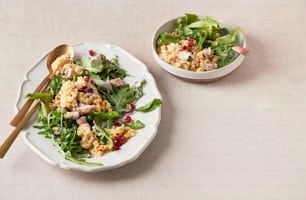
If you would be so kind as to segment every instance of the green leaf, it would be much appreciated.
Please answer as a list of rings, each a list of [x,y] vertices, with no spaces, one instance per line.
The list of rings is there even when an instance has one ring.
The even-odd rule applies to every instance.
[[[100,112],[90,111],[88,115],[88,119],[92,121],[92,119],[93,121],[95,117],[98,117],[102,120],[111,120],[119,116],[119,113],[114,111],[108,112]]]
[[[50,104],[48,103],[52,102],[53,98],[53,96],[50,92],[46,92],[44,93],[31,93],[26,95],[26,98],[29,98],[39,100],[41,102],[45,102],[43,103]]]
[[[127,126],[135,130],[138,130],[143,128],[146,126],[139,120],[135,120],[137,121],[133,121],[131,122],[126,124]]]
[[[197,15],[189,13],[186,13],[185,16],[187,25],[188,24],[190,24],[194,22],[199,20],[199,17]]]
[[[50,93],[29,93],[31,94],[27,94],[26,96],[27,98],[36,99],[40,99],[44,98],[48,97],[46,98],[52,97],[52,94]]]
[[[137,111],[144,112],[150,112],[154,110],[159,107],[162,103],[163,102],[159,99],[155,99],[145,105],[140,107],[136,108]]]
[[[216,43],[217,41],[219,46],[220,45],[231,44],[235,42],[237,34],[238,34],[240,29],[238,28],[236,28],[236,29],[232,31],[228,34],[221,37],[219,37],[216,39]]]
[[[158,41],[158,45],[160,45],[172,43],[178,43],[180,39],[180,38],[171,34],[167,32],[165,32],[161,34],[159,39]]]
[[[104,82],[99,75],[94,73],[89,73],[89,76],[92,81],[94,81],[95,84],[99,87],[104,87],[105,80]]]
[[[51,79],[50,83],[49,88],[50,86],[50,91],[53,96],[55,96],[59,91],[62,86],[64,80],[65,82],[66,78],[61,76],[55,76]]]
[[[67,153],[64,156],[66,159],[72,161],[72,162],[88,166],[95,166],[99,167],[104,166],[103,163],[89,162],[84,159],[78,159],[71,155]]]
[[[135,95],[134,97],[135,91],[134,89],[129,87],[129,85],[125,85],[118,87],[114,87],[110,92],[105,95],[107,99],[112,105],[114,110],[120,113],[124,112],[126,109],[126,105],[135,101]]]
[[[38,122],[46,122],[47,120],[48,114],[51,110],[50,109],[49,104],[42,101],[40,102],[40,106],[37,119]]]
[[[113,108],[113,110],[119,113],[122,113],[127,110],[127,104],[133,103],[137,101],[143,94],[143,88],[146,82],[143,80],[139,86],[134,85],[134,86],[127,85],[123,85],[118,87],[113,87],[112,90],[108,91],[109,92],[105,94],[106,98],[111,104]]]
[[[112,149],[113,147],[113,142],[111,138],[109,133],[103,128],[98,125],[99,124],[94,123],[94,125],[97,131],[97,134],[100,140],[101,141],[106,145],[107,145],[109,149]]]
[[[143,79],[138,87],[137,86],[133,86],[135,89],[135,96],[136,100],[143,96],[144,92],[143,94],[143,89],[146,84],[146,80],[144,79]]]
[[[221,37],[219,37],[212,43],[211,48],[214,50],[215,54],[221,57],[221,59],[218,63],[218,67],[222,67],[226,65],[232,61],[232,60],[238,55],[234,53],[232,49],[233,44],[236,42],[236,37],[240,30],[241,29],[237,28],[233,30],[228,34]]]

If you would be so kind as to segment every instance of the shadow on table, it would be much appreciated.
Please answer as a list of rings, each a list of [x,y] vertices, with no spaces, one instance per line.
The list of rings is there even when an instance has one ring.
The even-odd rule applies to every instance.
[[[245,84],[253,81],[260,78],[266,74],[264,73],[273,73],[276,69],[271,68],[271,64],[270,66],[268,62],[267,64],[267,58],[269,58],[269,53],[270,55],[269,47],[264,44],[268,43],[264,41],[264,38],[256,38],[256,36],[251,34],[247,34],[247,48],[251,49],[250,50],[250,53],[245,58],[241,65],[235,70],[232,73],[216,82],[217,84],[230,81],[230,84]]]

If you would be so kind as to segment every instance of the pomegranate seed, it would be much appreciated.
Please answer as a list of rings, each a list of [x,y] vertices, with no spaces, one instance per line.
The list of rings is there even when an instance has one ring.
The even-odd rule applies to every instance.
[[[130,110],[134,110],[136,108],[135,104],[131,103],[127,105],[128,109]]]
[[[182,45],[182,50],[187,50],[188,47],[185,45],[183,47]]]
[[[86,93],[87,89],[87,87],[85,85],[83,88],[82,87],[80,91],[84,93]]]
[[[188,47],[191,47],[195,44],[193,39],[192,38],[188,38]]]
[[[121,125],[120,122],[116,121],[115,123],[114,121],[114,126],[120,126]]]
[[[131,116],[127,116],[125,119],[125,122],[128,123],[132,122],[132,120]]]
[[[114,152],[115,150],[119,150],[120,148],[120,146],[118,145],[114,145],[113,148]]]
[[[113,146],[113,150],[119,150],[122,145],[127,142],[128,138],[127,138],[124,136],[115,136],[115,138],[113,140],[114,145]]]
[[[127,142],[128,138],[124,136],[121,136],[121,144],[125,144]]]
[[[89,55],[91,56],[95,56],[96,52],[95,54],[95,50],[94,52],[92,49],[88,51]]]
[[[89,88],[88,87],[87,92],[92,93],[93,93],[93,88]]]
[[[86,82],[89,82],[90,79],[89,76],[85,76],[84,79]]]

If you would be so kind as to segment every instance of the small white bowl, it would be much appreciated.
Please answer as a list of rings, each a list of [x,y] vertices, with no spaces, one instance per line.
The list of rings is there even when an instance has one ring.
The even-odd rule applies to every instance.
[[[182,18],[178,16],[178,18],[172,19],[163,24],[154,34],[152,44],[152,50],[153,56],[159,65],[166,71],[175,76],[188,81],[195,82],[206,82],[210,81],[217,80],[227,75],[237,68],[241,64],[244,59],[245,55],[239,55],[230,63],[226,66],[209,71],[201,72],[196,72],[178,68],[167,63],[160,58],[157,52],[157,48],[156,47],[158,39],[161,33],[167,32],[171,32],[175,30],[176,24],[177,19]],[[240,30],[237,36],[238,45],[246,49],[246,38]],[[224,20],[213,18],[220,22],[223,26],[229,30],[232,30],[238,27],[229,22]]]

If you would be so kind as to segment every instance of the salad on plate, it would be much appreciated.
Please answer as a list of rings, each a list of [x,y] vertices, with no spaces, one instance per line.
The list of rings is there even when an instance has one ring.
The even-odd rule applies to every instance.
[[[55,76],[51,79],[48,92],[38,93],[31,93],[26,96],[29,98],[37,99],[40,105],[37,120],[40,124],[33,126],[39,130],[39,133],[52,141],[64,158],[75,163],[91,166],[103,166],[103,163],[89,162],[85,158],[98,157],[113,151],[118,151],[122,145],[128,142],[130,138],[134,137],[139,129],[143,129],[145,125],[141,120],[133,117],[134,112],[140,112],[145,113],[150,112],[161,106],[162,102],[160,98],[155,98],[140,106],[136,106],[136,102],[144,95],[143,89],[146,85],[146,80],[132,84],[125,83],[125,78],[131,75],[125,70],[119,66],[119,58],[116,56],[110,59],[101,53],[97,54],[93,50],[89,50],[88,54],[77,60],[68,55],[64,55],[57,58],[52,64],[52,69]]]

